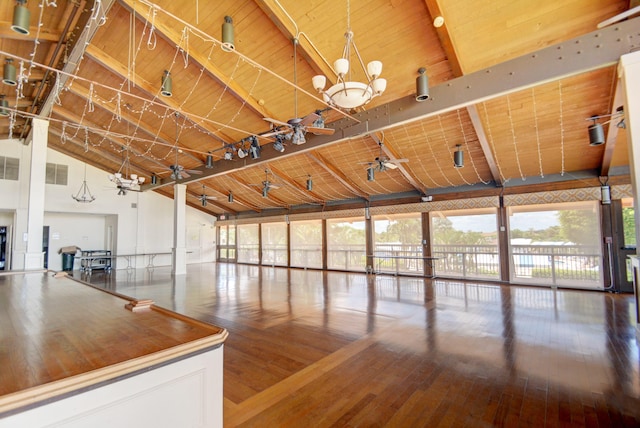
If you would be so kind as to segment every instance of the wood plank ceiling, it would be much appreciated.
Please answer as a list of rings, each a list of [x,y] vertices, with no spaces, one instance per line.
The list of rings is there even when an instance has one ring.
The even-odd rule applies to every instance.
[[[172,164],[197,171],[177,181],[187,184],[187,203],[211,214],[252,215],[279,210],[319,210],[331,206],[418,200],[423,194],[458,195],[467,190],[497,194],[527,180],[552,187],[579,176],[595,184],[600,176],[615,176],[628,181],[628,160],[624,129],[606,125],[607,144],[589,147],[586,117],[614,113],[622,103],[616,77],[616,61],[604,58],[596,65],[569,73],[545,59],[551,78],[537,77],[515,67],[510,74],[521,73],[529,84],[510,86],[492,70],[518,66],[518,58],[535,58],[543,49],[583,36],[596,38],[597,24],[635,6],[627,0],[552,1],[426,0],[316,0],[310,3],[291,0],[220,0],[213,5],[200,0],[86,0],[27,0],[26,5],[31,12],[30,35],[19,35],[10,29],[16,2],[4,1],[0,7],[0,60],[11,59],[18,70],[18,86],[0,85],[11,114],[0,118],[0,138],[23,138],[28,144],[32,116],[50,118],[49,147],[111,173],[120,169],[128,157],[130,171],[148,179],[142,189],[173,197]],[[349,111],[335,109],[322,102],[310,83],[313,75],[324,74],[332,85],[337,79],[330,65],[342,54],[348,22],[363,61],[381,60],[388,89],[365,106]],[[282,122],[320,110],[333,136],[306,134],[306,144],[284,143],[285,152],[274,151],[271,119]],[[426,68],[430,87],[440,96],[421,103],[424,113],[414,113],[415,81],[420,67]],[[463,79],[496,90],[486,96],[465,98],[464,91],[452,88]],[[226,15],[233,19],[235,52],[221,50],[221,28]],[[408,160],[368,178],[367,169],[379,158]],[[239,158],[238,148],[248,149],[254,135],[262,148],[260,159]],[[171,98],[160,94],[162,75],[169,70],[173,83]],[[586,42],[570,54],[598,57],[598,47]],[[351,56],[353,80],[365,79],[355,56]],[[453,167],[453,155],[458,148],[464,151],[464,168]],[[203,193],[212,197],[204,207],[197,197]],[[263,181],[275,185],[263,196]],[[635,47],[622,42],[622,54]],[[431,110],[428,103],[451,107]],[[443,18],[443,26],[434,26],[435,17]],[[158,177],[158,184],[149,186],[151,175]],[[561,61],[568,52],[554,54]],[[207,155],[214,162],[207,168]]]

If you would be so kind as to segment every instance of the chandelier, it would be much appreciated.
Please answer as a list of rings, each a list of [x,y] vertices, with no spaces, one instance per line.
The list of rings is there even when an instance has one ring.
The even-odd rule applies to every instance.
[[[140,191],[140,185],[144,184],[145,179],[144,177],[140,177],[136,174],[130,174],[129,172],[130,166],[128,150],[124,147],[122,149],[125,153],[122,164],[117,172],[108,175],[109,180],[117,184],[118,191],[118,195],[126,195],[128,190],[136,191]]]
[[[88,187],[86,180],[86,164],[85,162],[84,171],[84,179],[81,186],[76,195],[72,195],[72,198],[78,202],[83,203],[88,203],[93,202],[96,198],[91,193]]]
[[[326,75],[317,75],[312,78],[312,83],[315,89],[322,95],[325,102],[338,108],[349,110],[365,105],[373,98],[382,94],[386,88],[386,79],[379,77],[382,70],[382,61],[370,61],[366,67],[356,46],[350,24],[350,2],[347,0],[347,30],[345,34],[346,41],[342,56],[334,62],[333,69],[337,76],[337,83],[325,91]],[[352,52],[356,56],[366,78],[366,82],[362,82],[351,80],[350,59]]]

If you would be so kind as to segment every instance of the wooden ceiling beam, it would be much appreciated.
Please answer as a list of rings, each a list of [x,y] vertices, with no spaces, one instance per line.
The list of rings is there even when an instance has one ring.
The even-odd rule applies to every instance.
[[[221,85],[228,88],[228,92],[244,103],[252,111],[262,117],[275,117],[272,113],[251,96],[249,92],[238,84],[229,76],[223,72],[204,55],[197,51],[190,49],[189,56],[192,60],[207,71],[209,75]],[[183,37],[160,18],[163,14],[153,15],[153,21],[147,21],[147,17],[150,11],[149,7],[146,7],[140,2],[133,0],[119,0],[125,7],[135,12],[136,17],[146,22],[151,26],[172,45],[181,46]]]
[[[236,181],[236,183],[248,190],[252,192],[257,192],[262,198],[262,191],[260,190],[260,186],[253,185],[236,176],[237,175],[230,174],[231,178]],[[272,195],[269,191],[266,198],[274,202],[283,208],[288,208],[289,204]],[[236,198],[234,194],[234,201]]]
[[[432,20],[429,24],[433,26],[435,17],[440,17],[444,19],[443,24],[439,27],[435,27],[436,31],[448,60],[449,64],[454,76],[457,77],[463,76],[464,72],[452,39],[447,27],[447,22],[446,18],[443,14],[438,0],[424,0]]]
[[[127,67],[122,64],[106,53],[93,45],[89,45],[86,50],[86,54],[98,63],[117,75],[127,79],[128,75]],[[199,123],[189,119],[194,126],[217,139],[225,145],[234,140],[221,131],[219,131],[206,123]],[[153,98],[158,91],[158,88],[136,74],[132,80],[138,88],[145,92]],[[161,100],[170,110],[181,111],[181,107],[179,103],[172,98],[163,97]],[[184,116],[189,118],[188,112],[183,112]]]
[[[345,175],[337,168],[328,162],[321,154],[316,151],[305,153],[308,157],[316,163],[326,171],[332,174],[332,176],[336,179],[348,190],[355,195],[360,197],[369,202],[370,197],[361,190]]]
[[[296,190],[305,197],[310,197],[316,203],[325,204],[325,202],[322,197],[321,197],[312,191],[307,190],[306,186],[302,185],[293,179],[291,177],[281,170],[272,166],[268,166],[268,168],[273,175],[280,180]]]
[[[396,164],[398,170],[409,184],[422,195],[427,195],[427,189],[420,185],[418,179],[401,163]],[[375,134],[370,134],[369,136],[380,148],[385,155],[391,160],[395,160],[399,159],[397,153],[388,143],[384,141]]]
[[[607,177],[610,170],[619,130],[617,123],[620,121],[615,118],[609,124],[603,156],[601,163],[600,176]],[[617,112],[617,108],[623,105],[624,100],[623,87],[621,80],[618,78],[615,82],[614,96],[610,108],[610,114],[614,114]]]
[[[28,35],[24,35],[11,30],[12,22],[0,21],[0,39],[7,39],[25,41],[35,41],[37,35],[37,40],[49,42],[58,42],[61,36],[61,32],[54,29],[49,28],[30,26],[29,33]]]
[[[485,159],[489,167],[493,180],[499,188],[504,184],[503,183],[498,166],[493,153],[491,149],[481,120],[476,105],[466,107],[473,126]]]
[[[333,69],[315,48],[310,40],[303,34],[299,30],[296,24],[288,14],[276,0],[253,0],[289,41],[297,40],[301,55],[314,71],[327,77],[328,86],[336,82],[336,76]]]

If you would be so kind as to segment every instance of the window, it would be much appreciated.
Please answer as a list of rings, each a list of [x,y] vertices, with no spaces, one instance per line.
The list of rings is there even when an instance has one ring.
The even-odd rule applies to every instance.
[[[472,210],[431,212],[430,216],[431,222],[432,256],[438,259],[435,263],[437,275],[482,279],[500,279],[500,266],[497,229],[497,211],[493,208]]]
[[[329,269],[352,270],[364,271],[366,266],[366,248],[365,221],[359,218],[349,218],[347,219],[335,219],[327,220],[327,266]]]
[[[259,264],[259,228],[258,224],[251,224],[247,225],[237,225],[237,262]]]
[[[9,180],[19,180],[19,158],[14,158],[0,156],[0,179]]]
[[[47,163],[46,166],[46,184],[67,185],[68,179],[68,166],[59,164]]]
[[[218,260],[223,261],[235,261],[236,255],[236,248],[235,235],[236,229],[234,225],[224,225],[217,228],[219,233],[218,242]]]
[[[424,274],[424,269],[422,239],[422,222],[420,213],[413,214],[393,215],[376,216],[373,218],[374,236],[374,272],[380,272]]]
[[[624,246],[630,248],[636,247],[636,237],[635,218],[633,202],[634,202],[633,198],[623,198],[622,201],[623,231],[624,237]]]
[[[261,227],[262,235],[262,264],[267,265],[287,266],[287,224],[283,222],[281,223],[263,223]]]
[[[599,204],[595,201],[509,207],[509,218],[511,282],[549,286],[558,285],[568,287],[593,288],[603,288],[603,281],[601,273],[602,259],[600,242],[601,238],[599,211]]]
[[[291,242],[291,258],[290,265],[293,267],[307,267],[320,269],[323,267],[322,260],[322,220],[312,220],[310,221],[299,221],[291,222],[290,226]]]

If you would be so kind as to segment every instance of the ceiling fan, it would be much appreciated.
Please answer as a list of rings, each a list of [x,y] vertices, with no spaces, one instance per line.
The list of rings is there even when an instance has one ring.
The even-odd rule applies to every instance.
[[[170,178],[174,180],[180,180],[184,178],[189,178],[192,174],[196,175],[198,174],[202,174],[202,171],[190,169],[186,169],[178,163],[178,154],[183,152],[181,149],[176,148],[176,159],[175,164],[167,166],[171,173]]]
[[[269,169],[265,169],[265,180],[260,184],[251,184],[251,186],[263,187],[262,188],[262,197],[267,199],[268,195],[268,194],[271,189],[276,189],[280,188],[280,185],[269,180],[269,173],[270,173]]]
[[[275,132],[264,136],[269,136],[285,132],[284,136],[286,139],[291,140],[293,144],[300,145],[306,142],[305,136],[306,132],[310,132],[316,135],[331,135],[336,131],[333,129],[324,127],[324,121],[319,111],[309,114],[302,118],[294,118],[284,122],[270,118],[265,118],[263,119],[275,125]]]
[[[217,198],[218,197],[208,195],[207,196],[205,192],[206,188],[204,184],[202,187],[202,194],[198,195],[193,195],[200,200],[203,207],[207,207],[207,201],[210,200],[216,200]]]
[[[408,159],[391,159],[387,156],[383,154],[383,150],[382,149],[383,143],[379,143],[380,148],[380,152],[378,157],[376,157],[374,161],[370,162],[361,162],[361,164],[369,165],[366,169],[371,169],[382,172],[388,170],[398,169],[398,164],[408,162]]]

